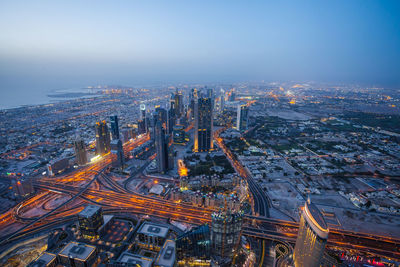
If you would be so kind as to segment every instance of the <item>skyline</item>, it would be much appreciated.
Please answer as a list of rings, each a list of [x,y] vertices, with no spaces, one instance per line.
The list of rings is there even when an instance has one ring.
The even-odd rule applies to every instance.
[[[19,2],[3,1],[1,5],[0,28],[3,34],[0,38],[0,87],[4,98],[10,90],[22,93],[28,90],[39,91],[99,84],[145,84],[151,82],[197,82],[261,80],[274,81],[308,81],[369,84],[395,88],[400,85],[398,70],[400,66],[400,4],[395,1],[338,1],[327,3],[312,1],[297,3],[266,3],[259,1],[246,4],[240,2],[194,3],[153,1],[149,3],[129,2],[108,3],[104,1],[88,2]]]

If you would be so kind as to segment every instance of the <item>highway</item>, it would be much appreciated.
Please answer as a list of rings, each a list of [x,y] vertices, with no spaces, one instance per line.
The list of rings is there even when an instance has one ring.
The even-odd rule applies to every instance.
[[[102,172],[111,164],[112,158],[110,154],[95,162],[72,173],[56,178],[45,178],[35,181],[33,186],[43,192],[55,192],[70,195],[71,199],[53,209],[44,216],[33,219],[19,214],[19,209],[15,209],[0,216],[0,224],[8,224],[26,220],[27,224],[17,231],[4,237],[1,241],[3,245],[46,229],[48,230],[64,221],[71,220],[82,210],[82,205],[76,205],[66,209],[65,204],[77,201],[91,202],[103,206],[105,213],[121,212],[125,213],[143,214],[198,225],[211,222],[211,214],[214,209],[195,206],[190,204],[180,203],[163,199],[130,192]],[[234,165],[239,174],[247,179],[250,189],[254,195],[254,215],[245,215],[245,224],[243,230],[244,235],[262,240],[281,240],[293,243],[297,235],[298,224],[295,222],[278,220],[269,218],[266,196],[255,184],[252,179],[244,169],[234,158],[232,154],[223,144],[221,139],[217,139],[218,144]],[[346,250],[350,249],[365,253],[397,259],[400,259],[400,240],[384,236],[371,235],[367,233],[360,233],[331,228],[328,242],[328,246]],[[147,141],[149,137],[145,136],[124,145],[125,153]],[[22,206],[39,205],[44,193],[40,193],[23,202]]]

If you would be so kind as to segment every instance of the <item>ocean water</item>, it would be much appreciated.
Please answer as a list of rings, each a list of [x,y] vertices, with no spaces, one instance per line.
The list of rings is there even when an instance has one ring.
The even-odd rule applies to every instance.
[[[0,110],[7,109],[21,107],[21,106],[47,104],[75,98],[77,97],[66,98],[60,97],[50,97],[47,95],[54,95],[62,93],[79,93],[88,92],[88,89],[84,88],[57,89],[34,88],[30,87],[18,87],[6,88],[2,87],[4,88],[0,88]]]

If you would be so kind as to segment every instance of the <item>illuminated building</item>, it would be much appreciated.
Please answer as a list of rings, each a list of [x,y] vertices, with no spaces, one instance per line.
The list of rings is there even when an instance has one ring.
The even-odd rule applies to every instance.
[[[293,255],[294,263],[296,267],[304,266],[315,267],[319,267],[323,258],[324,252],[328,237],[329,232],[325,221],[323,216],[315,205],[311,203],[309,198],[302,209],[298,234]]]
[[[136,235],[135,240],[139,247],[149,249],[155,251],[160,251],[160,250],[164,244],[165,241],[169,231],[169,227],[167,225],[163,225],[149,222],[144,222],[140,227]]]
[[[117,139],[111,141],[111,153],[117,156],[117,159],[113,161],[113,165],[117,167],[123,167],[124,163],[124,155],[123,148],[121,140]]]
[[[144,120],[139,120],[137,124],[138,124],[138,132],[139,136],[141,134],[145,134],[147,132],[146,121]]]
[[[84,141],[81,139],[79,139],[74,142],[74,146],[76,162],[79,165],[84,165],[88,162],[87,155],[87,154]]]
[[[157,167],[157,171],[161,173],[165,173],[169,168],[170,170],[168,139],[168,135],[165,134],[165,130],[162,126],[160,121],[158,121],[155,126],[155,144],[157,156],[156,157]]]
[[[27,266],[28,267],[53,267],[57,266],[57,259],[56,255],[48,252],[43,252],[42,254]]]
[[[112,115],[114,116],[110,116],[111,131],[112,139],[115,140],[119,139],[120,137],[119,130],[119,126],[118,119],[117,115]]]
[[[29,195],[34,192],[34,189],[32,185],[32,181],[29,179],[13,179],[11,182],[12,187],[15,195],[19,197],[25,197]]]
[[[211,255],[211,251],[210,230],[209,225],[205,224],[197,227],[177,237],[176,242],[176,255],[177,261],[179,265],[185,265],[186,263],[191,266],[195,266],[197,262],[199,266],[205,266],[207,262],[210,262]]]
[[[193,88],[195,89],[192,89],[190,94],[189,97],[189,103],[190,119],[193,120],[194,118],[195,103],[197,96],[197,89]]]
[[[156,132],[156,126],[157,122],[160,122],[163,129],[167,130],[167,124],[168,124],[167,120],[168,120],[167,116],[167,112],[165,109],[158,106],[156,106],[155,111],[153,114],[152,125],[152,137],[154,141],[154,139],[156,135],[155,130]]]
[[[97,258],[97,251],[96,247],[89,245],[72,241],[71,241],[60,251],[57,257],[60,264],[64,266],[81,267],[86,267],[93,266]]]
[[[96,123],[96,128],[95,126],[96,134],[96,151],[98,155],[104,155],[110,152],[110,136],[109,132],[108,127],[105,121],[104,120]]]
[[[213,126],[213,108],[212,99],[208,98],[200,97],[195,103],[195,124],[194,147],[194,151],[197,152],[209,151],[213,149],[213,142],[212,138]]]
[[[248,111],[249,113],[248,106],[246,105],[238,105],[237,110],[237,118],[236,127],[238,131],[242,131],[247,130],[248,126]]]
[[[232,102],[236,100],[236,95],[235,90],[236,89],[232,88],[229,93],[229,101]]]
[[[133,254],[126,251],[119,256],[117,260],[112,260],[111,263],[107,264],[107,266],[112,267],[122,267],[133,266],[148,267],[152,267],[153,265],[153,260],[150,258],[145,257],[140,255]]]
[[[146,108],[145,104],[141,103],[143,104],[140,104],[140,110],[141,118],[144,122],[146,118]]]
[[[87,239],[95,239],[99,238],[100,229],[104,222],[102,211],[102,208],[98,206],[93,205],[90,205],[86,206],[78,215],[79,229],[80,231],[82,236]]]
[[[47,171],[49,176],[53,176],[62,172],[69,167],[69,159],[67,158],[61,158],[59,159],[55,159],[51,161],[47,164]]]
[[[224,262],[226,257],[228,259],[233,259],[233,255],[234,256],[239,245],[243,220],[243,211],[233,212],[229,209],[224,210],[219,212],[215,212],[212,214],[211,231],[211,247],[214,260]]]
[[[175,125],[173,128],[173,143],[176,144],[185,144],[185,133],[183,125]]]
[[[220,106],[219,104],[220,111],[221,113],[224,109],[225,103],[225,91],[222,89],[221,88],[220,95]]]
[[[168,239],[164,244],[164,245],[159,253],[154,265],[156,267],[174,267],[175,265],[176,254],[175,247],[175,242],[172,240]]]
[[[183,112],[183,96],[181,91],[176,90],[174,97],[175,103],[175,114],[177,118],[181,117],[181,116]]]

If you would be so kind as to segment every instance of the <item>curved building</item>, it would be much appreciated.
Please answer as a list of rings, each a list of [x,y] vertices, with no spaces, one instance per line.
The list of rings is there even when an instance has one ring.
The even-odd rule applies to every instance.
[[[298,233],[293,256],[295,267],[301,267],[305,266],[310,267],[319,267],[323,257],[329,231],[326,223],[321,213],[315,205],[311,203],[309,198],[302,209]]]

